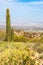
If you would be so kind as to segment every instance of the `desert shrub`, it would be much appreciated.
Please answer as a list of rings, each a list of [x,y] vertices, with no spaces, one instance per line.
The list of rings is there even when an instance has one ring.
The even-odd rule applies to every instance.
[[[43,44],[41,44],[38,48],[37,50],[39,53],[43,52]]]
[[[14,34],[14,41],[17,42],[18,40],[18,36]]]
[[[14,41],[19,42],[28,42],[29,41],[28,38],[27,38],[23,36],[19,36],[19,37],[15,35],[14,36]]]
[[[27,47],[27,43],[21,42],[0,42],[0,65],[38,65],[39,62],[38,61],[38,55],[37,58],[36,57],[34,54],[36,54],[36,51],[32,50],[31,48],[31,51],[29,47]],[[37,60],[38,63],[36,63],[36,60]],[[34,58],[32,58],[33,55]],[[40,65],[41,64],[39,64],[39,65]]]

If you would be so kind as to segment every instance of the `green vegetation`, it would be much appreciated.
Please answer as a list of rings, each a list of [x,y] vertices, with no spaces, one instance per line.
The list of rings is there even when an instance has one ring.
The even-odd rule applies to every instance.
[[[10,19],[10,13],[8,8],[6,11],[6,41],[11,41],[11,30]]]
[[[19,36],[19,37],[16,35],[14,35],[14,41],[17,42],[29,42],[29,39],[24,36]]]
[[[25,42],[36,43],[34,42],[38,43],[42,43],[43,45],[43,37],[38,38],[40,37],[36,38],[37,37],[29,38],[24,36],[26,35],[18,36],[14,33],[14,28],[13,30],[11,29],[12,30],[11,33],[11,38],[13,38],[12,41],[19,42]],[[4,30],[0,30],[0,41],[4,41],[6,37],[6,31]],[[30,33],[30,35],[31,35],[31,34]]]
[[[12,27],[11,32],[11,41],[14,41],[14,29]]]
[[[37,51],[31,49],[31,50],[30,49],[31,47],[29,48],[29,46],[31,46],[31,43],[23,43],[23,42],[0,42],[0,65],[40,65],[40,61],[39,58],[37,54],[39,53]],[[36,62],[36,61],[38,61]],[[33,44],[32,45],[33,45]]]

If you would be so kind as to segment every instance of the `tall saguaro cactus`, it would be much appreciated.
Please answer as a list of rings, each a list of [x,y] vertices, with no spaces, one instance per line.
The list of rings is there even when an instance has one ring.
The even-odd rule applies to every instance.
[[[8,8],[7,7],[6,14],[6,41],[11,41],[11,30],[10,19],[10,13]]]

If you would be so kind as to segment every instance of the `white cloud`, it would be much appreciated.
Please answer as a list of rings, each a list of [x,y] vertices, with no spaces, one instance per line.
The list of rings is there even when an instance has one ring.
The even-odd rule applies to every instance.
[[[0,0],[1,5],[2,4],[13,3],[13,1],[13,0]],[[14,0],[14,2],[16,2],[16,0]]]
[[[22,4],[31,4],[29,5],[33,4],[31,5],[39,4],[43,4],[43,1],[33,2],[24,2],[26,3],[21,2],[17,2],[17,1],[18,0],[0,0],[0,3],[3,4],[7,4],[16,2],[17,3]]]
[[[17,2],[17,0],[0,0],[0,4],[14,4],[16,1],[16,4],[25,4],[34,5],[38,5],[43,4],[43,1],[33,2],[28,2],[22,3],[24,2]]]

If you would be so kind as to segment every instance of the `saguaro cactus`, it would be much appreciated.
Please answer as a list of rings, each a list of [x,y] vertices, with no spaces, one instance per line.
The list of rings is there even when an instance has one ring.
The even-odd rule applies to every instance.
[[[11,32],[11,41],[14,41],[14,29],[12,27]]]
[[[6,14],[6,41],[11,41],[11,29],[10,18],[10,13],[8,8],[7,7]]]

